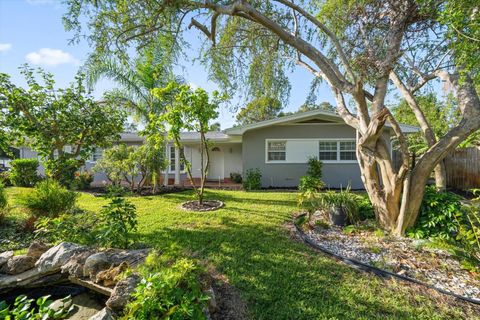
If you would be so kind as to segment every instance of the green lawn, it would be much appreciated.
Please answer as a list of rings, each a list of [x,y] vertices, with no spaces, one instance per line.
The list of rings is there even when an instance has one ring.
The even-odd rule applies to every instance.
[[[226,205],[223,209],[208,213],[193,213],[178,209],[181,202],[191,199],[191,193],[187,192],[160,196],[129,198],[137,206],[139,217],[139,234],[143,242],[165,252],[182,252],[194,255],[211,264],[228,279],[229,283],[237,288],[246,302],[252,319],[462,319],[477,319],[479,310],[465,304],[458,303],[430,291],[421,292],[418,288],[358,272],[330,258],[315,252],[293,239],[285,225],[291,218],[292,212],[296,210],[296,193],[268,192],[207,191],[208,198],[223,200]],[[97,210],[108,201],[83,193],[78,201],[81,207],[91,210]],[[30,190],[9,187],[8,192],[17,198],[10,202],[15,206],[14,213],[20,213],[18,196]]]

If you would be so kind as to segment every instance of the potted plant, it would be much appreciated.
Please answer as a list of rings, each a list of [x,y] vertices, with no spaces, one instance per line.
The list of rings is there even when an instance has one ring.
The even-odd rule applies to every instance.
[[[349,191],[349,189],[344,190],[340,190],[339,192],[331,191],[327,191],[323,193],[319,194],[318,199],[319,208],[326,212],[331,223],[336,226],[343,226],[354,223],[358,221],[358,205],[357,201],[356,196]]]

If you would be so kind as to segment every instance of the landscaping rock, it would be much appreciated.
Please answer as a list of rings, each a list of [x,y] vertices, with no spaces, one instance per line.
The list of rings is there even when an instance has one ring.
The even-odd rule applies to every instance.
[[[14,252],[12,251],[6,251],[2,253],[0,253],[0,268],[7,263],[8,260],[14,256]]]
[[[106,301],[106,306],[115,313],[120,313],[124,308],[128,302],[132,293],[141,279],[139,275],[134,274],[118,282],[114,289],[110,298]]]
[[[95,253],[95,251],[91,250],[90,250],[76,254],[69,259],[68,262],[61,267],[61,273],[65,273],[78,278],[83,276],[84,265],[88,257],[89,257]]]
[[[72,243],[63,242],[46,251],[39,259],[36,263],[36,267],[40,273],[54,272],[56,270],[60,270],[61,266],[65,264],[70,258],[76,254],[86,251],[88,248],[84,246],[77,245]]]
[[[16,275],[24,272],[33,268],[34,268],[36,259],[32,257],[25,255],[21,255],[19,256],[14,256],[8,260],[6,264],[2,267],[2,273],[5,273],[11,275]]]
[[[36,260],[38,260],[42,254],[46,252],[49,248],[47,245],[39,241],[35,241],[33,242],[32,242],[28,249],[27,256],[29,256],[35,259]]]
[[[106,308],[105,308],[90,318],[88,319],[91,320],[109,320],[113,319],[113,317],[111,311]]]
[[[85,263],[83,269],[83,276],[88,277],[95,279],[95,277],[98,272],[109,268],[111,265],[107,256],[104,252],[100,252],[90,255],[85,261]]]
[[[116,267],[112,267],[106,270],[101,271],[97,274],[95,279],[95,283],[100,284],[106,287],[109,287],[113,286],[118,282],[117,277],[125,271],[126,271],[128,267],[128,263],[124,261],[120,265]]]

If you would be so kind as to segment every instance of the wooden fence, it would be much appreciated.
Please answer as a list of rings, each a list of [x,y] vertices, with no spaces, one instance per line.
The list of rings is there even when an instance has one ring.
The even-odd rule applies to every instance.
[[[451,154],[445,158],[446,175],[447,181],[447,186],[451,188],[465,190],[473,188],[480,188],[480,148],[466,148],[456,150]]]
[[[461,190],[466,190],[474,188],[480,188],[480,148],[473,148],[458,149],[445,158],[444,160],[446,171],[447,187],[449,188]],[[398,170],[401,164],[402,158],[401,153],[394,149],[392,156],[393,158],[394,167]]]

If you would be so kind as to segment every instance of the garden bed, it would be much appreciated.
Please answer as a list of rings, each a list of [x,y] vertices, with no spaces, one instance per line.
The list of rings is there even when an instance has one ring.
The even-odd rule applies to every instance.
[[[463,269],[459,261],[448,251],[438,249],[428,248],[426,240],[417,240],[385,236],[379,231],[352,229],[344,229],[337,227],[319,225],[304,231],[308,240],[329,251],[344,258],[351,259],[410,278],[420,281],[439,289],[472,299],[480,301],[480,275]]]
[[[205,200],[201,205],[198,200],[195,200],[191,201],[185,202],[181,205],[182,209],[191,211],[204,212],[217,210],[223,207],[224,205],[225,204],[221,201],[217,200]]]

